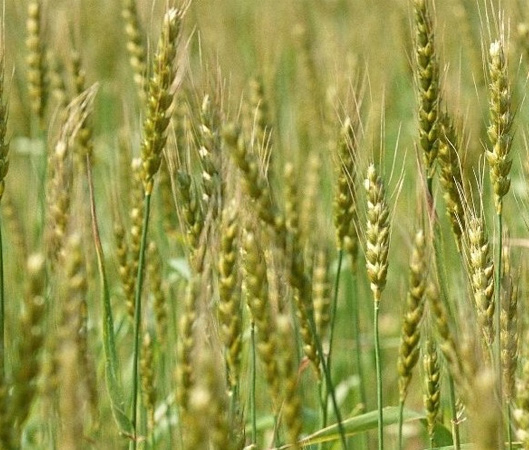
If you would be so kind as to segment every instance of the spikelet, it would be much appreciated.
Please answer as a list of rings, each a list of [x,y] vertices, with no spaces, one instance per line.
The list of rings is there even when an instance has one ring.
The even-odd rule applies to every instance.
[[[257,332],[257,345],[258,353],[263,363],[263,371],[267,382],[271,390],[273,400],[276,401],[279,397],[279,383],[280,379],[277,359],[276,355],[278,349],[275,330],[276,328],[270,309],[268,291],[267,270],[265,260],[258,245],[256,237],[253,232],[247,231],[244,235],[243,242],[244,254],[244,268],[245,284],[247,292],[247,302],[251,314],[252,320],[255,324]]]
[[[500,316],[500,322],[501,328],[500,332],[501,346],[502,376],[502,385],[504,392],[504,397],[508,402],[512,400],[514,396],[515,384],[515,375],[518,359],[518,286],[514,281],[511,273],[510,256],[509,248],[504,246],[502,262],[503,262],[502,305]]]
[[[249,94],[246,105],[246,118],[244,128],[245,133],[252,147],[265,151],[272,146],[271,138],[272,136],[272,129],[268,102],[265,96],[264,88],[262,80],[253,76],[249,82]]]
[[[446,206],[446,210],[459,250],[461,250],[461,242],[463,230],[465,229],[465,221],[463,204],[461,198],[463,186],[462,176],[458,152],[461,146],[460,138],[457,135],[455,126],[446,113],[441,116],[438,157],[438,161],[440,168],[440,182],[444,191],[443,196]]]
[[[315,233],[318,229],[317,216],[318,197],[320,192],[320,184],[322,164],[321,160],[317,154],[310,154],[303,182],[303,196],[300,205],[300,233],[302,242],[306,243],[311,241]]]
[[[324,340],[329,330],[329,326],[331,321],[331,292],[330,271],[328,259],[328,253],[322,249],[316,252],[313,268],[313,274],[312,278],[313,282],[313,293],[314,313],[316,329],[320,340]]]
[[[529,360],[525,354],[521,372],[516,380],[515,391],[516,392],[515,405],[513,409],[513,417],[516,428],[516,433],[518,440],[522,441],[523,448],[529,448]]]
[[[434,435],[434,431],[439,413],[441,392],[440,387],[440,378],[441,374],[435,342],[431,340],[426,340],[425,351],[423,358],[423,363],[425,382],[424,404],[426,412],[427,425],[430,441],[433,447]]]
[[[292,239],[298,241],[300,240],[299,231],[298,192],[297,186],[298,188],[294,166],[291,162],[286,162],[284,169],[285,193],[285,216],[286,226]]]
[[[489,250],[489,243],[485,228],[483,218],[474,213],[470,212],[467,221],[466,236],[468,256],[467,268],[469,275],[478,319],[486,344],[490,347],[493,343],[495,334],[493,324],[495,306],[493,298],[494,290],[494,267]]]
[[[415,75],[418,93],[419,140],[426,168],[427,179],[431,179],[434,171],[434,165],[438,150],[439,126],[438,120],[439,108],[439,65],[434,40],[434,33],[429,8],[429,0],[414,0],[415,48],[416,73]]]
[[[385,193],[385,189],[382,180],[378,175],[374,165],[370,164],[367,170],[367,174],[364,185],[367,195],[367,217],[366,240],[366,266],[372,292],[373,292],[375,302],[379,302],[381,297],[381,293],[385,286],[386,282],[388,263],[387,257],[388,257],[390,233],[389,210],[386,202]]]
[[[193,329],[197,319],[198,297],[198,290],[200,278],[198,274],[194,274],[188,284],[186,289],[184,309],[179,320],[179,344],[177,350],[177,362],[176,377],[177,383],[176,390],[177,402],[184,417],[187,415],[189,407],[189,399],[190,393],[195,381],[195,375],[193,365],[193,353],[195,349],[196,342]]]
[[[211,211],[212,219],[215,219],[218,213],[220,198],[220,180],[218,164],[218,160],[220,148],[220,138],[218,120],[210,98],[207,94],[203,100],[200,114],[201,122],[199,126],[199,152],[202,168],[202,199],[205,211]]]
[[[73,180],[73,173],[71,157],[71,150],[73,142],[85,119],[92,109],[94,97],[98,86],[94,85],[75,98],[68,107],[64,122],[61,126],[60,133],[50,158],[53,168],[53,174],[49,183],[47,200],[48,204],[49,216],[47,223],[46,238],[49,255],[55,260],[63,247],[66,231],[69,221],[71,194],[71,188]]]
[[[162,160],[162,152],[166,143],[166,134],[170,119],[169,110],[173,102],[174,94],[171,89],[176,77],[175,62],[177,51],[177,46],[181,30],[182,21],[185,11],[172,8],[167,11],[164,18],[161,36],[153,63],[153,72],[148,83],[147,114],[143,126],[143,137],[141,147],[142,171],[141,175],[146,195],[150,195],[153,189],[154,177],[158,171]]]
[[[59,60],[53,50],[48,49],[46,55],[48,70],[50,93],[60,111],[66,108],[68,99],[67,90],[64,78],[64,74],[65,70],[64,67]]]
[[[310,324],[310,320],[314,318],[314,305],[312,297],[312,286],[305,273],[304,255],[301,240],[299,229],[298,192],[294,170],[294,166],[290,163],[286,163],[284,171],[285,185],[285,222],[288,233],[287,248],[287,258],[289,259],[290,271],[290,283],[294,290],[293,296],[296,307],[296,311],[299,323],[299,329],[303,342],[303,349],[308,358],[312,362],[318,376],[320,376],[319,368],[320,362],[313,333]]]
[[[42,128],[47,99],[47,95],[45,55],[44,44],[42,36],[41,21],[41,14],[42,0],[31,0],[28,4],[28,15],[26,24],[27,34],[26,42],[27,52],[27,64],[28,68],[27,75],[30,104],[32,112],[39,121],[39,126]]]
[[[77,134],[77,139],[78,155],[80,158],[82,168],[86,160],[86,158],[92,161],[93,153],[93,132],[91,127],[88,122],[88,117],[85,117],[80,124]],[[78,50],[73,49],[70,56],[71,69],[74,85],[74,89],[75,95],[80,95],[86,88],[86,74],[82,62],[81,56]]]
[[[129,60],[133,73],[133,77],[134,81],[137,86],[140,99],[143,103],[146,97],[145,87],[146,83],[146,51],[138,13],[136,4],[136,0],[123,0],[122,14],[125,24],[125,32],[127,39],[126,45],[129,56]]]
[[[340,137],[337,150],[338,156],[338,173],[337,186],[334,199],[334,222],[336,230],[337,242],[338,249],[342,249],[350,255],[353,271],[356,267],[358,247],[358,234],[357,236],[358,221],[356,191],[356,176],[357,126],[353,125],[350,118],[348,116],[345,120],[340,133]]]
[[[242,345],[242,313],[240,301],[241,297],[238,288],[237,242],[238,238],[238,216],[234,205],[230,205],[223,213],[221,226],[219,260],[218,266],[219,276],[219,304],[218,311],[222,340],[225,347],[225,351],[230,389],[234,390],[238,384]]]
[[[285,221],[278,209],[271,199],[270,189],[266,179],[261,173],[258,160],[256,155],[249,152],[242,133],[235,125],[231,124],[225,127],[223,131],[223,138],[230,150],[234,161],[243,175],[244,186],[248,194],[254,200],[258,217],[275,231],[281,247],[285,248],[286,232]]]
[[[424,232],[421,230],[416,233],[414,245],[410,263],[409,280],[409,286],[401,332],[401,339],[398,361],[400,402],[404,402],[406,398],[409,384],[411,380],[413,370],[419,358],[420,324],[423,315],[424,307],[424,294],[426,286],[426,279],[428,271],[428,267]]]
[[[61,262],[65,270],[65,285],[64,292],[66,300],[62,303],[62,314],[58,346],[59,408],[62,421],[64,425],[60,438],[60,448],[75,449],[83,435],[86,421],[82,412],[86,393],[90,390],[88,386],[86,369],[90,369],[88,363],[86,336],[82,336],[83,320],[83,302],[86,306],[85,300],[87,289],[87,281],[84,266],[84,256],[81,249],[81,241],[78,233],[67,237],[66,249]],[[85,355],[81,355],[81,351],[85,351]]]
[[[133,185],[130,192],[130,202],[131,208],[129,213],[130,219],[130,229],[128,243],[128,264],[129,280],[125,283],[125,288],[127,307],[127,311],[131,320],[133,320],[135,307],[135,288],[138,269],[143,223],[144,208],[143,207],[144,193],[141,188],[142,170],[142,165],[141,158],[134,158],[131,163],[131,167],[133,176]]]
[[[448,365],[448,368],[454,380],[464,389],[465,385],[464,370],[462,364],[462,360],[459,349],[456,345],[454,338],[449,326],[449,318],[446,309],[441,300],[437,286],[433,284],[429,284],[426,290],[426,296],[431,312],[432,312],[436,330],[438,335],[438,341],[439,347]]]
[[[148,247],[147,273],[149,282],[150,291],[153,297],[153,310],[155,318],[156,334],[156,340],[162,348],[166,342],[167,338],[168,319],[167,314],[167,298],[164,289],[163,267],[159,250],[155,242],[151,241]]]
[[[502,199],[508,193],[510,186],[509,174],[513,162],[509,157],[512,141],[511,129],[514,116],[511,106],[511,90],[507,70],[507,64],[502,41],[495,41],[490,45],[489,54],[489,99],[490,123],[487,131],[491,146],[485,153],[490,167],[490,176],[494,193],[496,210],[499,215],[502,211]]]
[[[179,171],[177,174],[177,179],[178,193],[180,198],[181,212],[183,220],[183,224],[187,238],[191,263],[197,271],[198,269],[197,265],[199,261],[198,255],[200,247],[200,239],[204,226],[204,217],[200,202],[197,197],[196,187],[192,180],[191,176],[187,172]]]
[[[45,331],[43,325],[45,310],[45,257],[41,254],[32,254],[27,261],[27,270],[28,280],[24,302],[24,309],[20,321],[20,330],[24,330],[24,334],[19,341],[17,348],[19,363],[14,372],[13,379],[12,393],[9,403],[10,445],[19,449],[21,433],[24,425],[30,413],[37,389],[37,378],[41,367],[40,354],[44,344]]]
[[[19,211],[13,201],[11,193],[8,190],[2,201],[2,218],[9,234],[10,245],[16,250],[17,256],[20,262],[24,262],[27,260],[28,254],[26,231],[19,215]]]
[[[156,397],[154,365],[154,344],[151,336],[149,332],[145,332],[143,338],[140,365],[141,389],[143,401],[147,416],[147,422],[149,434],[153,433],[155,424],[155,415]]]
[[[288,317],[284,315],[280,315],[277,319],[277,331],[281,344],[281,355],[280,372],[284,387],[284,399],[282,409],[282,416],[287,431],[288,439],[287,443],[290,444],[292,449],[296,450],[300,449],[298,441],[302,428],[302,416],[301,399],[297,389],[298,381],[298,373],[296,366],[292,349],[295,345],[293,341],[292,330]]]
[[[128,259],[129,253],[127,241],[124,228],[119,218],[115,218],[113,230],[116,247],[116,253],[118,265],[118,271],[123,288],[128,315],[132,319],[134,315],[134,296],[135,280],[136,274],[132,272],[133,268]]]

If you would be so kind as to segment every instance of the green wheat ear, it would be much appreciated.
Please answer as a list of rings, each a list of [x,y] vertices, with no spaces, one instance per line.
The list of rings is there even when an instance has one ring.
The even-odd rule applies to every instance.
[[[510,188],[510,180],[509,175],[512,164],[509,154],[512,144],[512,136],[511,129],[514,117],[511,104],[511,90],[507,70],[507,64],[502,41],[495,41],[490,45],[489,54],[489,74],[490,78],[489,93],[489,100],[490,122],[487,132],[491,143],[491,148],[487,149],[486,155],[490,168],[490,177],[494,192],[496,209],[499,215],[502,210],[502,199],[508,192]]]
[[[416,78],[418,101],[419,140],[425,162],[427,178],[431,180],[433,176],[435,161],[438,153],[439,123],[438,119],[440,98],[439,89],[439,66],[434,39],[434,32],[429,8],[430,8],[429,0],[414,0],[415,44]]]

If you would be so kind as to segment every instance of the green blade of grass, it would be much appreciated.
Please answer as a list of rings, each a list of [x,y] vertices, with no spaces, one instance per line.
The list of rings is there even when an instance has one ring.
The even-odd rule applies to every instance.
[[[378,426],[378,410],[374,410],[366,413],[343,420],[342,423],[346,436],[348,437],[371,430],[376,430]],[[339,441],[340,437],[338,430],[338,424],[334,424],[310,435],[298,442],[303,446],[307,446],[326,442]],[[399,407],[386,407],[384,410],[384,426],[392,425],[398,423],[399,417]],[[424,415],[408,409],[403,410],[404,422],[414,421],[424,419]],[[287,446],[281,448],[290,448]]]
[[[96,251],[99,275],[101,280],[101,296],[103,303],[103,319],[102,323],[103,335],[103,345],[105,361],[105,378],[107,390],[109,395],[112,413],[121,434],[130,437],[134,435],[134,428],[125,411],[125,402],[122,388],[119,376],[119,362],[116,349],[114,333],[114,325],[108,285],[105,269],[103,251],[100,239],[95,205],[90,158],[86,157],[86,162],[90,199],[90,205],[92,221],[92,229]]]

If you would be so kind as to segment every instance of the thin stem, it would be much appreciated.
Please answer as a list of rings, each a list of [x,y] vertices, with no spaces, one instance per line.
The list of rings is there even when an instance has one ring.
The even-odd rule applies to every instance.
[[[500,209],[497,214],[498,230],[497,261],[496,268],[495,293],[496,321],[497,364],[498,382],[498,395],[500,406],[500,410],[503,411],[504,404],[503,399],[502,365],[501,352],[502,352],[501,337],[501,292],[502,270],[503,272],[502,261],[503,233],[503,218],[500,205]],[[502,448],[504,447],[503,434],[503,427],[501,427],[499,431],[499,440]]]
[[[511,428],[512,420],[512,414],[511,409],[509,404],[507,404],[507,424],[508,444],[508,449],[511,450],[513,449],[513,445],[512,426]]]
[[[345,430],[343,425],[340,411],[338,405],[329,369],[323,351],[322,344],[317,332],[313,314],[309,312],[308,317],[309,325],[311,329],[311,334],[313,335],[318,355],[320,358],[325,379],[326,385],[327,385],[336,417],[338,429],[343,450],[344,449],[348,449],[347,444]]]
[[[331,313],[331,317],[329,341],[329,347],[327,359],[327,366],[329,371],[331,371],[331,360],[333,347],[333,343],[335,327],[339,288],[341,270],[343,259],[343,249],[340,249],[338,257],[338,263],[337,272],[335,278],[334,289]],[[322,428],[327,427],[327,415],[328,397],[327,393],[329,390],[329,386],[326,386],[324,397],[322,399]],[[320,399],[322,395],[322,391],[320,388]]]
[[[403,445],[403,417],[404,405],[404,401],[400,401],[399,404],[399,415],[398,430],[398,434],[399,450],[401,450],[404,448]]]
[[[358,290],[356,269],[353,268],[351,280],[351,287],[350,294],[351,298],[354,298],[351,311],[352,311],[353,330],[355,346],[355,352],[357,369],[359,380],[359,390],[361,402],[366,409],[367,405],[367,397],[365,385],[365,380],[363,370],[362,359],[361,357],[362,353],[360,335],[360,312]]]
[[[140,248],[138,270],[136,284],[134,311],[134,338],[133,361],[133,372],[132,377],[133,387],[132,410],[132,424],[135,434],[133,442],[133,449],[136,449],[137,435],[137,409],[139,385],[139,378],[138,374],[140,354],[141,315],[141,296],[143,284],[145,259],[145,253],[149,220],[151,195],[147,193],[144,198],[144,215]]]
[[[337,271],[335,279],[334,288],[334,292],[331,313],[330,333],[329,338],[329,349],[328,353],[327,362],[329,370],[331,370],[331,356],[332,356],[334,333],[335,329],[336,317],[339,289],[340,277],[343,259],[343,249],[340,249],[338,257],[338,264]]]
[[[454,450],[461,450],[460,438],[459,423],[457,415],[456,401],[455,394],[455,388],[453,379],[451,375],[448,376],[449,386],[450,404],[452,419],[452,433],[454,448]]]
[[[383,401],[382,384],[381,361],[380,349],[379,334],[379,299],[375,299],[374,304],[374,335],[375,351],[376,373],[377,397],[378,419],[378,449],[381,450],[384,448],[383,437]]]
[[[325,428],[327,425],[328,416],[327,412],[328,406],[328,391],[325,387],[323,382],[320,379],[318,382],[318,394],[320,402],[321,414],[321,429]],[[319,448],[322,448],[322,444],[320,444]]]
[[[255,325],[252,320],[251,327],[251,379],[250,402],[250,412],[252,427],[252,446],[256,446],[257,440],[257,430],[256,407],[256,356],[255,333]]]
[[[2,237],[1,222],[0,224],[0,384],[3,383],[5,372],[5,329],[4,325],[5,321],[5,309],[4,286],[4,280],[3,257],[3,246]]]

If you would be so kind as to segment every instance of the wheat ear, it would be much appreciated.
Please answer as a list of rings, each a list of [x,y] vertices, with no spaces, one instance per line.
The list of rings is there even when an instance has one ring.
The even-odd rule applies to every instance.
[[[431,195],[431,181],[433,177],[434,164],[438,151],[439,123],[438,124],[439,101],[439,65],[435,46],[433,26],[429,8],[430,8],[429,0],[414,0],[415,48],[416,72],[416,80],[418,92],[418,102],[419,140],[426,168],[426,173],[429,184],[429,190]]]
[[[384,449],[383,436],[383,423],[382,373],[378,327],[379,307],[382,292],[385,286],[387,273],[390,231],[389,210],[386,202],[384,185],[373,164],[369,164],[364,185],[367,195],[367,206],[366,247],[366,262],[367,272],[374,298],[374,333],[377,382],[378,426],[378,450]]]

